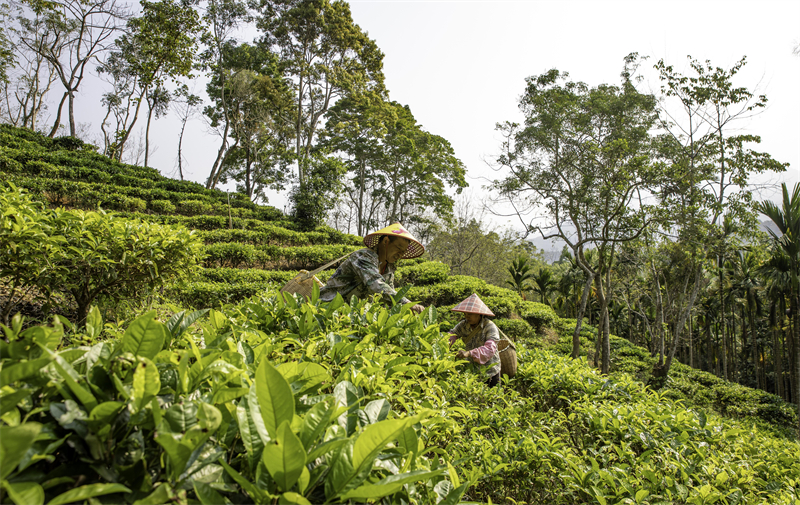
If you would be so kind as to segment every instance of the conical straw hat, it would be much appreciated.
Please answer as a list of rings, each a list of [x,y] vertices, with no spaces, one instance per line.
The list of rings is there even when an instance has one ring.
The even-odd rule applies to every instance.
[[[371,248],[375,247],[378,243],[382,236],[399,236],[408,239],[410,242],[407,250],[401,259],[409,259],[421,256],[424,252],[424,246],[399,223],[394,223],[382,229],[372,233],[364,237],[364,243],[366,247]]]
[[[454,307],[451,311],[484,315],[489,316],[496,316],[475,293],[474,293]]]

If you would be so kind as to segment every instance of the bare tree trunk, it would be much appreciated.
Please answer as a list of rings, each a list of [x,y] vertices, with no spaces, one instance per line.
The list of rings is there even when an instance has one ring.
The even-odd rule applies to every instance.
[[[185,131],[186,124],[188,120],[187,116],[183,121],[179,137],[178,150],[178,167],[180,178],[183,182],[184,178],[182,167],[182,141]]]
[[[219,149],[210,174],[206,184],[206,189],[212,189],[214,188],[219,177],[219,173],[222,169],[223,156],[227,153],[227,140],[229,128],[228,122],[226,121],[222,137],[222,144]]]
[[[70,136],[75,137],[76,135],[76,127],[74,113],[74,103],[75,99],[74,95],[74,91],[72,88],[69,92],[68,109],[69,120],[70,130]]]
[[[54,124],[48,136],[53,139],[60,126],[61,117],[64,104],[69,94],[68,92],[65,92],[60,102],[57,110],[56,117]]]
[[[149,132],[151,123],[153,107],[149,105],[150,103],[148,99],[148,112],[146,128],[145,135],[145,142],[144,165],[145,167],[149,166],[148,162],[149,154]]]
[[[691,316],[689,319],[688,341],[689,363],[690,367],[694,368],[694,353],[693,330],[693,319]]]
[[[576,326],[573,335],[572,343],[573,343],[571,355],[572,359],[577,359],[580,355],[580,333],[582,324],[582,320],[585,312],[589,294],[591,290],[591,286],[594,280],[594,274],[587,274],[587,280],[585,284],[579,307],[576,316]]]
[[[699,265],[695,265],[695,277],[691,293],[687,302],[687,306],[683,309],[674,327],[674,335],[670,352],[663,367],[663,375],[665,378],[668,373],[682,334],[692,310],[700,287],[700,283],[702,275],[702,269]]]
[[[729,380],[727,357],[727,344],[725,330],[725,301],[723,285],[724,280],[723,269],[723,259],[719,255],[718,260],[719,288],[720,304],[721,323],[720,327],[722,344],[723,367],[724,379]]]

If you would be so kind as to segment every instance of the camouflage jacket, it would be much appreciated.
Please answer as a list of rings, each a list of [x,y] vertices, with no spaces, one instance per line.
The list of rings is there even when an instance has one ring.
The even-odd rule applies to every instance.
[[[391,306],[392,296],[396,294],[394,287],[394,273],[396,269],[396,264],[388,264],[384,274],[380,274],[378,252],[368,248],[364,248],[353,253],[341,264],[330,278],[325,286],[320,289],[320,300],[325,301],[332,301],[339,292],[347,302],[354,295],[358,298],[365,298],[375,294],[380,294],[383,302]],[[402,303],[409,303],[409,299],[403,298]]]
[[[470,336],[472,330],[466,320],[462,320],[449,332],[464,340],[466,350],[470,351],[484,346],[488,340],[492,340],[496,342],[500,340],[499,332],[497,326],[490,320],[484,317],[480,321],[481,331],[477,332],[471,339]],[[478,368],[487,367],[485,374],[488,379],[500,373],[501,367],[499,354],[495,348],[495,352],[487,362],[483,365],[477,364],[473,359],[468,358],[474,368]]]

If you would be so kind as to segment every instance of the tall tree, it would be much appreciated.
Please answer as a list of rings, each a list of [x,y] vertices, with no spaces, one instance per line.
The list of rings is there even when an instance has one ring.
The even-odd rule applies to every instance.
[[[8,69],[14,66],[15,61],[14,56],[13,45],[8,35],[9,29],[5,22],[0,25],[0,85],[4,85],[9,82]],[[0,15],[4,20],[8,20],[11,16],[11,12],[10,7],[5,3],[0,6]]]
[[[464,164],[455,156],[453,148],[447,140],[424,130],[417,123],[408,107],[392,101],[391,105],[396,112],[396,119],[387,126],[387,134],[384,140],[380,158],[374,168],[378,175],[381,185],[378,193],[384,202],[387,213],[386,222],[398,221],[403,222],[418,220],[425,208],[430,208],[438,215],[446,218],[452,215],[453,201],[446,191],[450,187],[454,188],[458,194],[466,185]]]
[[[649,163],[649,131],[654,123],[655,98],[635,91],[632,80],[634,55],[627,57],[621,86],[602,85],[592,89],[584,83],[569,81],[568,74],[553,70],[541,75],[528,78],[526,90],[520,101],[520,107],[525,115],[525,127],[510,122],[497,126],[505,138],[502,155],[498,159],[499,168],[507,171],[506,178],[493,182],[493,187],[504,201],[511,204],[528,233],[539,232],[544,239],[559,238],[572,248],[576,261],[587,275],[573,338],[573,357],[577,358],[580,351],[580,328],[591,287],[598,273],[585,258],[585,249],[590,243],[602,248],[609,244],[635,239],[648,224],[641,214],[646,205],[638,200],[641,191],[651,183],[653,171]],[[600,283],[598,297],[603,314],[607,311],[608,300]],[[543,210],[545,223],[540,222]]]
[[[106,62],[98,67],[98,72],[110,74],[115,80],[124,79],[130,84],[127,95],[119,97],[119,106],[124,112],[125,121],[118,126],[109,156],[121,161],[124,148],[138,119],[142,103],[148,103],[148,118],[147,133],[152,112],[167,95],[161,89],[167,80],[191,76],[197,44],[196,36],[200,27],[198,14],[190,7],[176,0],[161,0],[153,1],[141,0],[142,12],[140,16],[129,20],[127,33],[116,40],[117,49],[113,51]],[[145,144],[149,147],[148,137]]]
[[[379,190],[383,182],[378,178],[375,168],[382,154],[383,146],[382,142],[388,130],[387,125],[396,118],[396,110],[378,92],[353,93],[341,99],[331,108],[325,130],[322,134],[320,144],[340,159],[347,169],[348,177],[344,187],[344,203],[351,208],[355,223],[355,233],[361,237],[371,229],[381,228],[382,222],[379,218],[382,201]]]
[[[534,278],[534,273],[528,263],[528,259],[522,256],[519,256],[512,261],[511,264],[507,269],[510,277],[506,282],[506,284],[511,286],[522,298],[524,300],[526,299],[525,292],[530,291],[533,287],[530,282]]]
[[[331,175],[330,164],[316,161],[314,148],[318,138],[318,132],[329,109],[339,99],[356,92],[370,90],[383,92],[382,53],[364,31],[353,22],[349,6],[344,0],[261,0],[257,26],[264,33],[260,43],[280,55],[282,65],[290,78],[294,96],[293,111],[294,137],[298,187],[293,193],[292,199],[298,214],[324,215],[325,210],[318,207],[325,198],[320,199],[306,187],[315,174],[314,167],[321,168],[324,180]],[[314,185],[324,188],[327,182]]]
[[[683,75],[662,60],[655,65],[661,80],[662,105],[660,122],[662,133],[659,137],[659,150],[668,172],[659,191],[660,208],[670,214],[664,217],[672,222],[668,230],[686,252],[686,260],[683,264],[685,283],[673,323],[670,350],[664,364],[654,368],[655,375],[666,376],[704,280],[703,264],[706,257],[714,252],[715,244],[708,238],[722,236],[719,230],[727,213],[737,226],[748,226],[754,219],[749,183],[751,175],[771,171],[782,172],[786,165],[773,160],[768,154],[752,150],[749,146],[760,142],[760,136],[736,134],[734,127],[737,120],[747,118],[766,105],[766,97],[734,84],[734,79],[745,63],[744,57],[728,70],[689,58],[690,76]]]
[[[549,294],[555,290],[556,286],[556,282],[550,269],[544,266],[539,268],[539,269],[531,278],[533,282],[532,290],[539,295],[541,302],[550,306],[551,304],[549,297]]]
[[[349,176],[345,186],[345,194],[355,209],[358,233],[364,235],[369,228],[379,227],[381,223],[398,221],[408,225],[426,221],[428,211],[447,220],[452,214],[453,200],[446,192],[453,187],[458,194],[466,185],[465,168],[445,139],[427,132],[417,123],[408,106],[386,101],[377,93],[359,93],[343,98],[332,108],[319,145],[331,150],[347,167]]]
[[[240,190],[251,199],[266,198],[263,191],[267,188],[282,190],[288,180],[288,166],[292,158],[289,145],[291,141],[292,130],[289,119],[291,107],[291,94],[277,67],[274,55],[257,46],[228,43],[225,51],[231,53],[224,59],[227,65],[225,83],[227,89],[223,92],[215,78],[208,84],[208,91],[214,102],[214,108],[208,107],[206,113],[214,120],[223,120],[224,115],[229,120],[231,136],[234,141],[216,174],[214,185],[221,179],[232,178],[240,183]],[[227,107],[227,114],[222,114],[222,107]],[[223,103],[222,96],[227,97]]]
[[[790,310],[792,321],[792,338],[794,350],[795,379],[792,397],[798,407],[798,420],[800,421],[800,280],[800,184],[796,184],[790,194],[785,182],[782,186],[782,206],[780,207],[771,202],[762,202],[757,205],[758,211],[769,217],[778,229],[780,233],[770,230],[774,243],[782,252],[788,260],[790,276]],[[800,437],[800,423],[797,430]]]
[[[48,20],[55,15],[52,11],[41,8],[30,9],[23,5],[16,5],[13,11],[9,5],[3,3],[0,7],[0,16],[4,21],[0,27],[0,59],[6,62],[0,70],[0,84],[2,99],[0,106],[0,119],[14,125],[34,129],[44,120],[40,116],[47,107],[45,98],[58,78],[53,67],[45,57],[45,44],[49,42]],[[4,43],[3,38],[9,35],[14,38],[14,45],[9,39]]]
[[[178,172],[181,180],[184,180],[183,165],[184,158],[182,153],[183,139],[188,121],[196,115],[202,102],[199,96],[195,95],[191,92],[186,84],[182,84],[176,90],[171,101],[172,107],[175,111],[181,123],[181,128],[178,142],[176,159]]]
[[[212,126],[221,138],[221,143],[206,182],[206,187],[212,189],[220,179],[218,171],[221,170],[229,145],[230,122],[228,116],[227,93],[227,73],[231,67],[225,63],[228,52],[224,48],[229,44],[234,43],[233,36],[236,30],[243,24],[252,21],[252,17],[246,1],[240,0],[208,0],[205,4],[202,20],[205,29],[201,37],[205,49],[199,56],[201,67],[208,71],[211,82],[215,80],[220,91],[219,101],[221,105],[218,119],[211,118]]]
[[[63,109],[66,102],[68,111],[69,134],[76,137],[77,131],[75,117],[75,98],[86,74],[88,64],[113,47],[113,37],[124,29],[125,23],[130,14],[127,6],[120,0],[57,0],[46,3],[47,14],[44,21],[44,29],[21,40],[26,46],[37,51],[53,68],[65,91],[59,104],[50,133],[53,138],[61,125]],[[46,41],[39,40],[42,35],[46,35]]]

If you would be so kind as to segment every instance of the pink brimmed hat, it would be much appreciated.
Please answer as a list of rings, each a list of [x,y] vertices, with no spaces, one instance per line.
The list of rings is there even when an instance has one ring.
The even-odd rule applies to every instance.
[[[458,312],[476,314],[491,316],[496,316],[475,293],[474,293],[454,307],[451,311]]]
[[[401,259],[409,259],[421,256],[424,252],[424,246],[399,223],[394,223],[382,229],[369,234],[364,237],[364,245],[369,248],[375,247],[378,243],[382,236],[399,236],[409,240],[409,245],[407,250]]]

